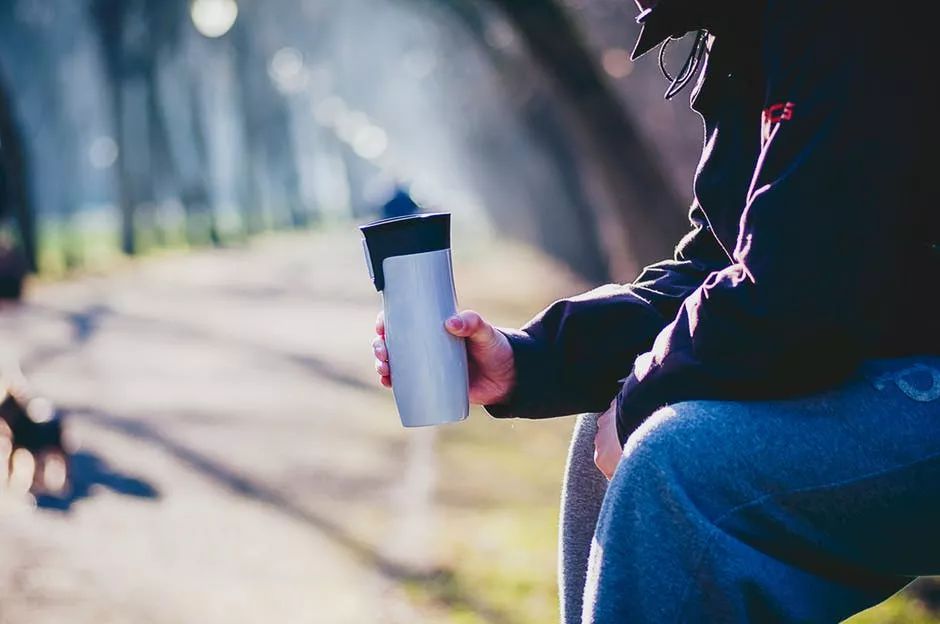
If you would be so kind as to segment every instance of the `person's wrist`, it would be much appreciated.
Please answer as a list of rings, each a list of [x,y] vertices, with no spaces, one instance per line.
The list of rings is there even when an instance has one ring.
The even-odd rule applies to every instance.
[[[495,334],[500,343],[500,349],[503,354],[503,369],[499,372],[504,381],[500,395],[493,403],[502,403],[508,401],[515,390],[517,383],[517,366],[515,352],[509,339],[503,331],[494,327]]]
[[[518,351],[531,341],[531,337],[521,330],[508,328],[495,328],[504,344],[507,351],[507,365],[503,373],[505,381],[498,396],[484,405],[485,409],[493,416],[497,418],[504,418],[513,416],[518,406],[519,393],[526,391],[523,387],[526,383],[523,377],[524,371],[519,369],[523,364],[524,355]]]
[[[501,371],[501,375],[504,379],[503,389],[498,400],[492,403],[497,404],[507,404],[511,402],[517,391],[521,382],[519,368],[520,362],[516,342],[521,336],[528,340],[527,335],[520,330],[505,328],[494,328],[501,341],[505,356],[505,368]]]

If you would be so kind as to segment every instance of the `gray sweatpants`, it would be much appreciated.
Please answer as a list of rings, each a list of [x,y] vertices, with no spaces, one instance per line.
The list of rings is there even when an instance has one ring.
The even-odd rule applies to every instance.
[[[674,622],[837,622],[886,598],[919,575],[940,574],[940,357],[870,362],[856,380],[824,394],[795,400],[756,402],[693,401],[657,410],[627,441],[622,461],[609,485],[593,465],[594,415],[581,416],[575,429],[563,488],[559,557],[562,618],[564,624]]]

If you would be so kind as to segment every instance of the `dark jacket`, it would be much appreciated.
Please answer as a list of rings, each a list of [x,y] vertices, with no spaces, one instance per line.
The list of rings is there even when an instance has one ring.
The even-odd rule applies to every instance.
[[[647,18],[639,52],[670,34],[705,28],[710,34],[706,66],[692,94],[692,106],[704,118],[705,146],[694,186],[690,233],[679,243],[674,258],[646,268],[633,284],[610,286],[552,304],[519,332],[508,332],[517,362],[518,384],[507,404],[488,408],[494,415],[539,418],[606,409],[613,397],[618,396],[618,431],[622,440],[657,407],[680,400],[773,398],[818,391],[845,379],[863,359],[940,352],[940,276],[938,210],[934,191],[938,117],[932,44],[916,25],[928,23],[928,3],[908,3],[904,9],[885,13],[849,0],[663,0]]]

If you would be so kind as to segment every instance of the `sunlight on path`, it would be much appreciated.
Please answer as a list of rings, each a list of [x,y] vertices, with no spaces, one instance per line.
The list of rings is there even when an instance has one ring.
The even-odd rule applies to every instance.
[[[438,429],[422,428],[411,431],[407,441],[404,472],[400,481],[392,491],[394,520],[383,552],[387,557],[417,571],[425,573],[431,572],[433,564],[433,537],[437,528],[433,498],[437,477],[437,465],[435,449]]]

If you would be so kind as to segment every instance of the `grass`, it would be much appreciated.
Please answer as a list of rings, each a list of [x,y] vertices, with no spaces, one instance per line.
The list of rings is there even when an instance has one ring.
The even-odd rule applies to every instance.
[[[38,242],[38,262],[40,275],[45,279],[57,279],[76,271],[99,272],[114,268],[127,259],[122,253],[118,218],[84,220],[79,217],[70,218],[45,218],[39,221]],[[229,246],[246,243],[249,237],[243,230],[239,214],[227,220],[218,219],[215,243],[212,238],[210,217],[205,213],[198,213],[170,224],[157,225],[155,213],[140,213],[135,224],[136,257],[183,251],[193,248],[210,247],[214,244]],[[270,228],[264,228],[253,236],[271,234]]]
[[[873,608],[865,611],[846,621],[852,624],[935,624],[940,621],[940,616],[927,610],[921,603],[911,598],[903,592]]]
[[[439,429],[438,445],[439,481],[436,494],[438,526],[446,528],[436,534],[436,550],[441,571],[431,582],[413,582],[410,589],[417,600],[443,605],[442,621],[458,624],[532,624],[557,621],[556,550],[558,502],[561,481],[573,420],[569,418],[539,422],[494,420],[476,407],[467,423]],[[584,288],[575,278],[533,251],[501,243],[497,246],[485,244],[461,245],[455,259],[455,277],[462,307],[473,307],[498,325],[518,326],[551,300]]]

